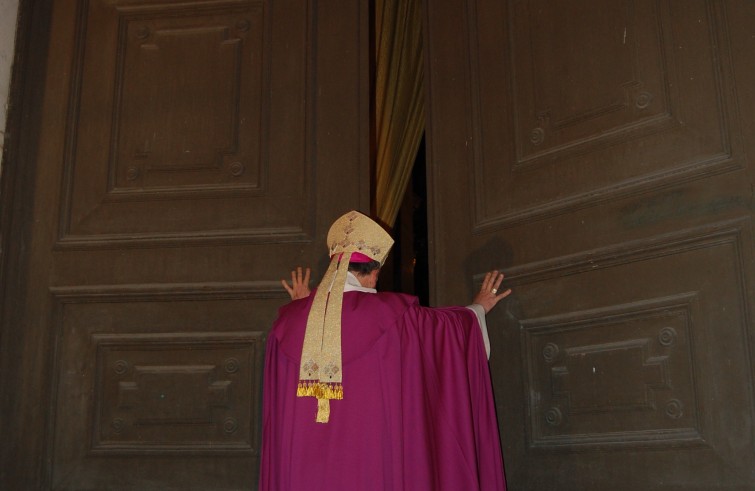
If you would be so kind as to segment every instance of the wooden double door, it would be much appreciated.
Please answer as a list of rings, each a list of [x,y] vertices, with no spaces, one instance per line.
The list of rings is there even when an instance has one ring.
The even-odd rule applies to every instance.
[[[369,2],[268,0],[23,0],[11,143],[3,169],[2,329],[0,333],[0,488],[11,490],[254,490],[259,453],[261,365],[266,331],[285,297],[277,278],[300,262],[321,271],[328,223],[348,208],[369,209]],[[753,378],[755,251],[752,232],[755,140],[755,4],[747,0],[573,0],[448,0],[424,2],[432,303],[464,304],[487,269],[504,268],[515,293],[488,317],[492,348],[491,365],[509,487],[514,490],[693,489],[753,489],[755,481]]]
[[[265,337],[278,308],[288,299],[278,280],[297,264],[319,265],[326,256],[325,236],[331,221],[349,209],[369,210],[369,87],[367,5],[362,1],[179,0],[21,1],[20,76],[18,131],[5,167],[6,217],[13,224],[6,227],[2,345],[2,431],[0,488],[7,490],[256,490],[259,453],[261,376]]]

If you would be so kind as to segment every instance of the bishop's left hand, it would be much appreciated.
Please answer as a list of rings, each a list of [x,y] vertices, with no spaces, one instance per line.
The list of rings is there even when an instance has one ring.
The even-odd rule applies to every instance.
[[[311,272],[309,267],[303,272],[302,267],[297,267],[296,270],[291,270],[291,286],[282,278],[281,283],[288,293],[293,301],[294,300],[308,297],[311,292],[309,285]]]
[[[511,289],[507,289],[499,294],[498,290],[504,278],[504,273],[494,270],[486,273],[480,290],[474,298],[472,302],[481,305],[484,309],[486,314],[495,307],[496,304],[511,293]]]

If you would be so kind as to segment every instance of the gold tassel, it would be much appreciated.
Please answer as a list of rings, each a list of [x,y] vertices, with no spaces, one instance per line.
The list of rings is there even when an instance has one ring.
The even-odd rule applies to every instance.
[[[328,385],[326,384],[324,388],[324,398],[328,399],[332,399],[343,400],[343,389],[342,385],[338,384]]]
[[[312,396],[312,391],[311,384],[309,383],[303,382],[299,382],[297,389],[297,396],[300,397],[305,397]]]

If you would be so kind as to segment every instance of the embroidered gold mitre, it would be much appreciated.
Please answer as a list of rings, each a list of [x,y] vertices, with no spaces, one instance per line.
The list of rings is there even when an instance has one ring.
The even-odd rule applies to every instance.
[[[318,402],[317,422],[327,423],[330,418],[330,399],[343,399],[343,375],[341,341],[341,318],[343,294],[349,262],[353,253],[359,253],[383,264],[394,242],[388,233],[378,224],[366,216],[356,211],[350,211],[335,221],[329,230],[327,242],[331,258],[330,264],[316,292],[308,318],[301,358],[299,381],[297,391],[298,397],[316,397]]]

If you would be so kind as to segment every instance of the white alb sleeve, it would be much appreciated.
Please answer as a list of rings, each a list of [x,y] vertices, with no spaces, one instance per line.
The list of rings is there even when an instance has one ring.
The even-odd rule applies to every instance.
[[[476,315],[478,319],[486,352],[488,360],[490,357],[490,344],[486,321],[484,308],[478,304],[471,304],[465,308],[467,308],[473,311]]]

